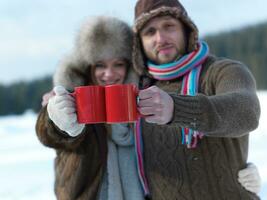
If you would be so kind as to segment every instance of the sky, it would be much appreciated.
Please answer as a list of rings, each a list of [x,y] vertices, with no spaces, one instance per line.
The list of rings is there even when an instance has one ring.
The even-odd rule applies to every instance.
[[[22,80],[30,80],[53,74],[58,63],[62,57],[70,52],[72,48],[76,34],[82,22],[89,16],[102,15],[114,16],[124,20],[132,25],[134,18],[134,7],[137,0],[51,0],[40,1],[33,0],[0,0],[0,57],[0,84],[8,84]],[[222,1],[206,0],[199,1],[193,0],[181,0],[189,15],[199,28],[200,36],[236,29],[246,26],[267,21],[267,14],[266,10],[267,4],[267,0],[226,0]]]

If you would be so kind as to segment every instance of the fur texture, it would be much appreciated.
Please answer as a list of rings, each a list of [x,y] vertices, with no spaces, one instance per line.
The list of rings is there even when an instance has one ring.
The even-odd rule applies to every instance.
[[[88,64],[92,64],[100,60],[113,58],[115,57],[119,57],[131,60],[132,38],[132,32],[130,28],[126,23],[115,18],[102,16],[93,19],[87,20],[82,26],[78,34],[76,41],[76,48],[78,53],[81,58],[85,60]]]
[[[100,16],[101,17],[90,18],[85,21],[77,35],[74,51],[70,54],[62,59],[54,75],[53,79],[54,85],[61,85],[70,91],[74,91],[74,87],[94,84],[92,73],[92,65],[98,61],[113,58],[122,58],[128,60],[131,66],[128,69],[127,77],[124,83],[133,83],[137,84],[138,78],[137,74],[134,71],[131,64],[132,44],[133,34],[131,28],[124,22],[116,18]]]

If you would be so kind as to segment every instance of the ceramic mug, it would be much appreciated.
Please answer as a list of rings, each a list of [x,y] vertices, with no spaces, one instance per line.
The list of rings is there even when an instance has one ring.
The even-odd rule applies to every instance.
[[[106,115],[107,123],[121,123],[132,122],[137,121],[137,120],[139,116],[137,109],[137,99],[138,91],[136,86],[132,84],[123,84],[119,85],[110,85],[105,87],[106,109]]]
[[[78,122],[87,124],[102,123],[124,123],[137,121],[139,115],[137,109],[137,87],[132,84],[122,84],[118,85],[98,86],[85,86],[75,87],[74,93],[71,94],[74,96],[76,101],[76,106]]]
[[[105,98],[105,88],[101,86],[81,86],[79,87],[75,87],[74,93],[71,94],[75,97],[76,102],[76,106],[78,122],[80,123],[84,123],[88,124],[93,123],[104,123],[106,120]]]

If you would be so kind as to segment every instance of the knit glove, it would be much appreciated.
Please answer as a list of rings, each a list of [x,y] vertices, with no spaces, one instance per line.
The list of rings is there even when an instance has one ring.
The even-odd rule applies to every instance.
[[[56,86],[53,90],[55,94],[55,96],[54,96],[49,99],[47,109],[49,117],[54,123],[58,128],[67,133],[71,136],[74,137],[80,134],[86,125],[82,124],[78,124],[76,111],[75,100],[65,88],[61,86]]]
[[[247,167],[244,169],[239,171],[238,174],[238,180],[241,185],[247,190],[253,193],[259,193],[261,188],[261,180],[258,169],[257,168],[253,163],[248,163]]]
[[[138,96],[139,96],[138,107],[139,112],[142,114],[145,119],[146,122],[150,123],[154,123],[162,125],[162,124],[166,124],[170,122],[173,116],[174,104],[173,100],[170,95],[161,89],[156,86],[152,86],[143,90],[140,90]]]

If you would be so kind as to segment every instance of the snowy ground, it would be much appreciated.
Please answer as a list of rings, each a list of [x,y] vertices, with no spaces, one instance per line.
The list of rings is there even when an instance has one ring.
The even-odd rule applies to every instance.
[[[31,113],[27,113],[22,116],[12,116],[0,118],[0,200],[54,200],[55,198],[53,192],[53,165],[54,151],[41,145],[35,134],[34,127],[36,119],[35,115]]]
[[[34,127],[37,116],[29,112],[21,116],[10,116],[0,118],[0,200],[56,200],[53,191],[53,159],[55,155],[53,150],[46,148],[40,144],[35,135]],[[261,102],[262,112],[260,124],[259,128],[251,134],[250,141],[250,148],[249,161],[255,163],[258,167],[262,178],[263,186],[260,195],[262,199],[267,199],[267,161],[266,157],[267,149],[266,141],[267,137],[267,123],[265,122],[267,118],[267,92],[259,92],[259,97]]]

